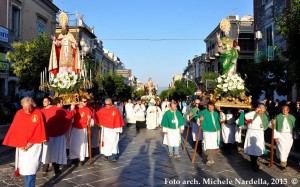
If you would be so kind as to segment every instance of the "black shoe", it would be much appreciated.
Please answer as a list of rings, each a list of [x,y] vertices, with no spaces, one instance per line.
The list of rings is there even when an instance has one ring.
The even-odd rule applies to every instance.
[[[60,172],[59,166],[60,168],[59,164],[53,163],[52,163],[54,170],[55,175],[59,174]]]
[[[78,166],[79,167],[83,166],[84,165],[83,161],[79,161]]]
[[[49,169],[49,164],[43,164],[42,169],[43,173],[47,173]]]

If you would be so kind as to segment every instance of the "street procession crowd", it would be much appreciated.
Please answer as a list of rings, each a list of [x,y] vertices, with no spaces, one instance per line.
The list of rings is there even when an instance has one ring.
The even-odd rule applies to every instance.
[[[100,153],[103,158],[112,162],[116,162],[118,158],[118,149],[119,135],[123,130],[124,124],[128,127],[135,125],[138,134],[142,128],[152,130],[161,129],[163,135],[163,144],[168,145],[169,157],[180,161],[179,149],[181,140],[181,135],[186,127],[191,128],[193,142],[199,141],[197,149],[199,153],[205,152],[207,156],[206,164],[210,166],[215,163],[214,158],[222,145],[227,154],[231,152],[234,146],[242,142],[242,130],[247,129],[244,144],[244,152],[250,156],[251,166],[254,171],[259,171],[258,158],[266,152],[264,135],[264,131],[274,125],[274,139],[276,143],[276,154],[280,162],[281,169],[285,170],[289,153],[293,144],[293,139],[298,133],[296,123],[299,123],[300,103],[295,108],[286,103],[281,106],[264,103],[259,103],[251,110],[245,110],[234,108],[224,108],[216,107],[210,100],[200,98],[190,102],[186,101],[170,101],[166,98],[161,103],[152,99],[148,102],[134,101],[130,99],[126,102],[113,102],[109,97],[103,102],[92,102],[85,96],[81,96],[78,104],[71,103],[68,109],[64,109],[62,98],[56,98],[44,97],[43,102],[43,108],[38,108],[32,98],[26,97],[21,100],[22,108],[16,114],[9,130],[3,142],[4,145],[16,147],[15,166],[15,175],[24,175],[26,186],[34,186],[36,174],[42,162],[42,171],[47,173],[51,164],[56,175],[61,172],[60,167],[67,164],[73,164],[77,166],[83,166],[87,157]]]

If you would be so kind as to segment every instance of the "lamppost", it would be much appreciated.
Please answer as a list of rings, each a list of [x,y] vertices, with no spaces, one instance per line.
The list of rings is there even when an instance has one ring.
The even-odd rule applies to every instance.
[[[188,71],[184,77],[186,79],[187,87],[188,89],[188,81],[193,79],[193,76],[191,74],[189,77],[189,73]]]
[[[80,53],[81,55],[82,65],[80,75],[80,79],[82,74],[83,80],[83,84],[84,88],[92,88],[91,72],[91,68],[89,72],[90,78],[89,76],[89,80],[88,82],[88,77],[87,73],[86,64],[84,62],[84,56],[86,56],[88,51],[90,50],[90,47],[86,42],[84,38],[81,38],[80,43],[81,49]]]

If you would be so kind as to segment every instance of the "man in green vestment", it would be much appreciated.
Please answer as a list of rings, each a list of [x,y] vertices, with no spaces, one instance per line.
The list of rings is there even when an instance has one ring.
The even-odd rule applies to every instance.
[[[204,150],[206,150],[207,157],[207,161],[206,164],[210,166],[211,165],[215,163],[213,159],[216,151],[219,147],[219,143],[220,141],[219,137],[220,125],[220,118],[218,112],[215,111],[215,107],[213,103],[209,101],[207,108],[199,113],[198,117],[199,117],[200,122],[203,132],[203,138]]]
[[[179,147],[181,139],[181,134],[183,133],[185,121],[182,115],[177,109],[177,104],[173,101],[170,105],[170,110],[166,111],[164,115],[161,124],[162,128],[163,126],[163,131],[164,135],[163,144],[169,145],[168,146],[169,152],[169,156],[172,157],[174,156],[175,159],[180,160],[179,149]]]
[[[271,121],[273,125],[274,123],[274,139],[276,143],[276,154],[278,158],[279,160],[280,158],[280,166],[282,170],[286,170],[287,163],[287,159],[289,155],[291,148],[293,144],[293,133],[295,129],[295,123],[296,119],[293,115],[289,114],[290,110],[290,108],[286,105],[282,107],[282,113],[277,115],[275,119]]]

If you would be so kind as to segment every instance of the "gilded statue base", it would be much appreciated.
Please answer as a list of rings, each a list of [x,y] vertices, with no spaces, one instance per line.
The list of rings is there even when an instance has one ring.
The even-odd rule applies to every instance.
[[[221,96],[221,95],[216,93],[216,90],[214,94],[211,94],[210,100],[215,104],[215,106],[219,107],[230,108],[248,108],[248,109],[252,108],[252,103],[251,105],[252,100],[252,96],[246,96],[244,92],[239,95],[238,97],[228,96]]]
[[[84,90],[80,90],[77,92],[65,93],[61,93],[55,92],[54,98],[57,97],[58,97],[62,98],[63,102],[63,105],[71,105],[73,103],[78,104],[80,100],[79,101],[80,96],[86,96],[89,100],[90,96],[89,93]]]

